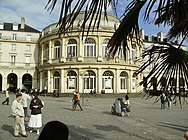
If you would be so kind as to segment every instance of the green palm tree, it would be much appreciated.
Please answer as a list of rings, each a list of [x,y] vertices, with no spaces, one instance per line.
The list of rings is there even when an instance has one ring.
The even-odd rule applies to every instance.
[[[167,37],[170,41],[177,38],[183,38],[178,48],[177,48],[165,42],[161,43],[157,42],[143,53],[142,57],[149,57],[150,59],[143,64],[134,74],[137,75],[145,70],[147,67],[155,62],[154,68],[151,71],[145,78],[147,82],[146,86],[152,83],[152,78],[155,77],[159,82],[156,84],[162,89],[160,90],[168,91],[171,86],[172,88],[172,80],[174,84],[173,88],[180,98],[181,84],[181,79],[184,79],[185,86],[188,86],[187,79],[188,81],[188,53],[180,48],[183,41],[188,39],[188,0],[128,0],[125,2],[125,10],[122,14],[122,19],[118,28],[111,38],[108,45],[109,53],[114,56],[121,49],[118,47],[123,45],[123,49],[124,53],[128,46],[128,41],[136,37],[138,45],[140,40],[139,37],[139,25],[138,21],[141,9],[145,10],[144,11],[144,16],[143,20],[150,22],[149,19],[154,15],[152,23],[156,25],[162,25],[170,27]],[[59,27],[59,34],[64,33],[71,28],[75,20],[80,12],[83,11],[85,12],[84,20],[81,25],[82,36],[84,33],[87,29],[87,35],[92,28],[93,30],[99,28],[101,18],[108,20],[107,13],[110,6],[115,16],[117,16],[117,7],[119,0],[62,0],[62,4],[58,23]],[[48,0],[46,7],[49,10],[53,10],[58,0]],[[160,84],[164,77],[166,80],[166,84]],[[85,22],[89,22],[89,27],[85,27]]]

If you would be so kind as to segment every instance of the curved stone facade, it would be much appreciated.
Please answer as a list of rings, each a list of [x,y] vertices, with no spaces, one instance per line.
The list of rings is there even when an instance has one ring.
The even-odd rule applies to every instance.
[[[52,24],[45,28],[42,32],[41,37],[39,40],[39,60],[40,90],[44,89],[44,86],[47,86],[49,92],[53,92],[54,90],[58,90],[62,93],[71,93],[75,90],[77,90],[81,93],[86,93],[95,92],[99,94],[102,93],[134,93],[139,91],[138,86],[137,86],[141,79],[140,75],[136,77],[133,76],[134,71],[138,68],[139,64],[136,60],[142,52],[142,47],[129,43],[130,48],[126,52],[126,60],[122,50],[113,58],[106,58],[107,52],[106,47],[109,40],[115,31],[115,30],[119,24],[119,20],[111,15],[108,15],[108,21],[101,21],[99,31],[90,32],[87,37],[82,35],[79,29],[80,23],[83,19],[83,14],[80,14],[74,24],[73,28],[65,33],[58,36],[57,34],[58,28],[56,24]]]

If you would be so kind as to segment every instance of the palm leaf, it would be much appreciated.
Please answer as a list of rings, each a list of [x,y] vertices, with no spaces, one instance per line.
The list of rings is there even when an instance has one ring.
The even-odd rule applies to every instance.
[[[127,46],[128,49],[127,43],[128,45],[128,40],[129,38],[132,42],[132,39],[135,35],[138,39],[138,34],[139,30],[138,21],[139,14],[141,9],[145,3],[145,1],[135,1],[128,6],[132,6],[131,7],[127,7],[127,9],[131,9],[130,11],[126,11],[128,12],[124,18],[123,19],[118,28],[111,38],[108,45],[109,53],[110,53],[114,56],[119,49],[120,51],[119,47],[123,45],[123,50],[124,54]],[[139,39],[136,40],[139,41]]]
[[[156,84],[159,90],[163,90],[169,94],[174,93],[174,94],[179,96],[179,98],[181,97],[184,92],[184,88],[188,86],[188,70],[187,72],[188,66],[188,52],[181,49],[182,48],[177,48],[171,45],[171,44],[166,43],[162,42],[164,43],[158,43],[153,45],[149,48],[143,52],[143,58],[149,58],[151,59],[147,61],[133,74],[137,75],[142,72],[148,67],[152,65],[154,65],[152,69],[146,77],[145,76],[147,82],[148,88],[150,91],[152,88],[152,79],[153,77],[157,79],[157,84]],[[161,82],[165,80],[165,82]],[[173,82],[172,84],[172,80],[173,78]],[[141,84],[144,82],[143,80]],[[180,103],[181,105],[181,101],[180,99]]]
[[[62,3],[60,15],[58,23],[59,29],[59,34],[64,33],[70,29],[72,29],[71,28],[75,21],[81,11],[84,11],[84,19],[82,23],[81,24],[82,35],[84,35],[85,29],[87,28],[87,36],[90,31],[90,29],[98,29],[102,16],[100,15],[104,15],[104,17],[107,21],[107,10],[110,5],[115,13],[116,13],[116,5],[118,0],[78,0],[80,1],[74,0],[62,0]],[[46,7],[49,10],[53,10],[55,6],[57,0],[48,0]],[[85,27],[87,21],[88,22],[89,27]]]

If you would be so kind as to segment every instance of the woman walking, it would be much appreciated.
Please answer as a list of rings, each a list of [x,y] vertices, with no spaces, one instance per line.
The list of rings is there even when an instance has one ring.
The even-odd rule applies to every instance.
[[[33,133],[32,132],[36,131],[38,135],[40,133],[39,130],[40,127],[42,127],[42,113],[41,108],[43,108],[43,106],[42,101],[38,98],[38,94],[37,93],[33,93],[32,95],[32,99],[30,105],[31,112],[31,116],[30,120],[28,124],[29,127],[34,128],[29,132]]]

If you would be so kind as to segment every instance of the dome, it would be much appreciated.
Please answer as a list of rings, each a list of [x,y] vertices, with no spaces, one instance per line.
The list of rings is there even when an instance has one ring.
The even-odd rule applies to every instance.
[[[105,31],[103,30],[111,31],[115,31],[119,25],[120,21],[114,16],[110,14],[107,15],[107,21],[104,17],[104,13],[103,16],[101,18],[99,28],[99,32],[100,30]],[[54,23],[50,25],[43,29],[42,34],[42,36],[53,33],[57,33],[59,28],[57,25],[57,23]],[[83,23],[84,17],[84,12],[81,12],[77,17],[72,27],[72,30],[79,30],[82,23]],[[85,26],[86,30],[88,28],[89,24],[89,19]],[[97,26],[96,24],[95,26]]]

